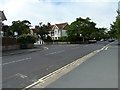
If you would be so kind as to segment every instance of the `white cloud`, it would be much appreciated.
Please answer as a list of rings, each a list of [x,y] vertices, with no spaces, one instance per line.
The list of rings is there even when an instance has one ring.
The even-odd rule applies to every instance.
[[[120,0],[40,0],[38,1],[47,2],[118,2]]]

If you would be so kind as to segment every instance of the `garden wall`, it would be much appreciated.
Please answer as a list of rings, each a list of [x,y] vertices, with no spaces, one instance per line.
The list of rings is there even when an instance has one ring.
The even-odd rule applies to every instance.
[[[15,50],[20,49],[20,46],[21,45],[17,44],[17,42],[16,38],[3,37],[2,38],[2,51],[4,51]]]

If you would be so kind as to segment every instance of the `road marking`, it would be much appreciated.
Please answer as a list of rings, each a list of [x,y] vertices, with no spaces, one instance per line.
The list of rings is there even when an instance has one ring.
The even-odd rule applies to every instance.
[[[28,76],[18,73],[14,76],[17,76],[23,78],[27,78]]]
[[[62,51],[54,52],[46,54],[44,55],[51,55],[60,53],[64,52],[64,50],[60,50]]]
[[[109,48],[107,47],[103,50],[107,50]]]
[[[5,63],[1,64],[0,65],[2,65],[2,66],[10,64],[19,62],[29,60],[33,58],[28,57],[30,58],[26,58],[15,61]]]
[[[99,50],[103,50],[107,47],[105,45],[104,47]]]
[[[44,47],[44,49],[48,49],[48,47]]]

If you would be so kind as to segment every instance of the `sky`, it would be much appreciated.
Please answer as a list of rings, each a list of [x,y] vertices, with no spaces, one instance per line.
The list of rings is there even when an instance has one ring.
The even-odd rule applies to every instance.
[[[69,24],[76,20],[76,18],[82,17],[83,18],[90,17],[91,21],[95,22],[97,24],[96,27],[101,27],[109,28],[113,21],[115,21],[117,14],[116,10],[118,9],[118,1],[120,0],[1,0],[0,3],[0,10],[4,12],[7,19],[7,21],[4,21],[4,24],[9,25],[13,24],[12,23],[12,21],[23,20],[28,20],[30,21],[32,26],[38,25],[41,21],[42,22],[45,24],[47,24],[47,22],[50,22],[52,24],[56,24],[61,23],[68,22]]]

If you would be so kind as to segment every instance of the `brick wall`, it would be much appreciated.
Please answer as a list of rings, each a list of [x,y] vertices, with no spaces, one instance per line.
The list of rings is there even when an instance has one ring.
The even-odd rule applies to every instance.
[[[20,45],[16,43],[18,42],[17,41],[16,38],[12,38],[4,37],[2,39],[2,51],[4,51],[15,50],[20,49]]]
[[[7,45],[13,45],[17,44],[17,42],[16,38],[14,38],[2,37],[2,46]]]

